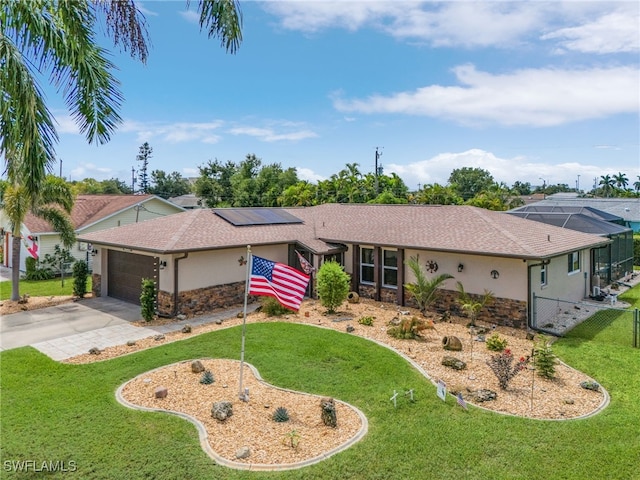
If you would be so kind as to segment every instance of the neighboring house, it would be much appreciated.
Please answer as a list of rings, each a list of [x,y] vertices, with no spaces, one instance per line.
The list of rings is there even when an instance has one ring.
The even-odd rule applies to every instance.
[[[592,263],[593,267],[592,272],[597,278],[591,282],[598,288],[616,281],[623,281],[633,270],[634,255],[633,250],[633,230],[626,226],[623,218],[591,207],[543,205],[539,203],[514,209],[506,212],[519,217],[586,233],[594,234],[611,239],[611,243],[593,251]]]
[[[351,289],[368,298],[405,305],[414,301],[403,286],[416,280],[404,261],[413,256],[419,256],[420,263],[429,269],[428,275],[450,273],[456,277],[444,283],[437,309],[458,312],[456,282],[461,281],[467,293],[481,295],[489,289],[497,300],[479,316],[499,324],[526,327],[533,294],[578,301],[585,298],[591,290],[592,251],[610,243],[609,239],[522,219],[503,213],[467,206],[326,204],[313,207],[276,209],[265,208],[198,209],[134,225],[81,235],[80,240],[92,243],[97,250],[93,273],[93,293],[139,303],[142,278],[155,278],[158,289],[158,311],[161,315],[192,314],[243,302],[247,272],[247,245],[253,254],[300,268],[296,249],[317,268],[330,258],[340,262],[351,277]]]
[[[169,199],[167,200],[185,209],[204,208],[202,200],[194,194],[186,194],[180,196],[167,198]]]
[[[155,219],[184,211],[184,209],[155,195],[77,195],[71,214],[71,219],[78,236],[104,229]],[[38,247],[39,258],[43,259],[46,254],[53,254],[56,245],[60,245],[60,236],[49,223],[28,213],[23,223],[22,231],[34,239]],[[79,241],[68,250],[76,260],[85,260],[91,265],[93,259],[91,253],[91,245],[87,242]],[[3,243],[6,252],[11,252],[12,239],[10,226],[6,218],[2,218],[2,225],[5,233]],[[25,271],[25,260],[29,255],[23,243],[21,255],[20,270]],[[3,256],[5,266],[11,267],[11,254]]]
[[[548,196],[543,200],[534,203],[531,205],[544,205],[572,207],[591,207],[618,217],[622,218],[625,226],[629,227],[635,232],[640,232],[640,198],[603,198],[581,197],[574,193],[559,193]]]

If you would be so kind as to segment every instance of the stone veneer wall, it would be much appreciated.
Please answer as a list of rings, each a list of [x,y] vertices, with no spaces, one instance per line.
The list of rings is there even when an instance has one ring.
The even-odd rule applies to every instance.
[[[101,295],[101,275],[96,273],[92,273],[92,293],[94,297],[100,297]]]
[[[493,324],[521,329],[527,329],[527,302],[503,298],[495,298],[493,302],[482,310],[477,317],[477,321]],[[455,291],[441,289],[437,298],[430,309],[440,314],[448,312],[457,316],[463,317],[467,315],[461,308],[457,301],[459,293]],[[396,290],[381,288],[381,301],[396,304]],[[368,285],[360,285],[359,291],[359,295],[364,298],[375,298],[375,287]],[[412,307],[417,308],[417,304],[409,292],[405,292],[405,304]],[[476,295],[470,294],[471,297],[481,299],[481,295]]]
[[[178,306],[177,313],[187,315],[200,315],[221,308],[227,308],[233,305],[240,305],[244,303],[245,281],[230,284],[207,287],[193,290],[180,292],[178,296]],[[158,291],[158,312],[162,315],[172,315],[174,306],[174,298],[172,293],[164,291]]]

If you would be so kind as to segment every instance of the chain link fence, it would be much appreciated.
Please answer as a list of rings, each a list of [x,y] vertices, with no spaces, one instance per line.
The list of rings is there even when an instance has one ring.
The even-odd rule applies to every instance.
[[[638,309],[621,308],[615,298],[606,299],[601,302],[576,302],[565,300],[534,296],[532,322],[532,327],[537,330],[557,336],[568,336],[640,348],[640,315]]]

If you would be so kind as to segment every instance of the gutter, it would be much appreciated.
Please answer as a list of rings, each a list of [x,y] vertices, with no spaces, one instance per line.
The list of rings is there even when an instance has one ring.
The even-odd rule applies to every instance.
[[[527,265],[527,291],[528,305],[527,312],[528,316],[527,321],[527,329],[533,329],[535,328],[531,325],[531,321],[533,316],[533,307],[531,285],[531,269],[532,267],[548,265],[550,262],[550,260],[544,260],[539,263]],[[536,327],[535,330],[539,330]]]
[[[175,317],[177,313],[178,307],[179,285],[178,282],[179,274],[179,270],[178,265],[180,260],[187,258],[189,256],[189,252],[185,252],[184,256],[175,258],[174,261],[174,283],[173,304],[173,308],[171,316]]]

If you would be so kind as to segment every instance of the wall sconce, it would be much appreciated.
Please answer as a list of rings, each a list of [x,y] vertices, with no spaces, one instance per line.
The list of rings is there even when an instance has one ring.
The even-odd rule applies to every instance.
[[[457,268],[458,273],[459,272],[462,272],[464,268],[464,265],[461,263],[460,263]]]
[[[160,261],[159,263],[159,267],[160,269],[164,269],[167,265],[167,262],[165,261]]]
[[[98,252],[98,249],[96,248],[92,248],[91,250],[91,254],[92,256],[96,256]]]
[[[499,276],[499,272],[496,270],[492,270],[490,274],[493,279],[497,279]]]

